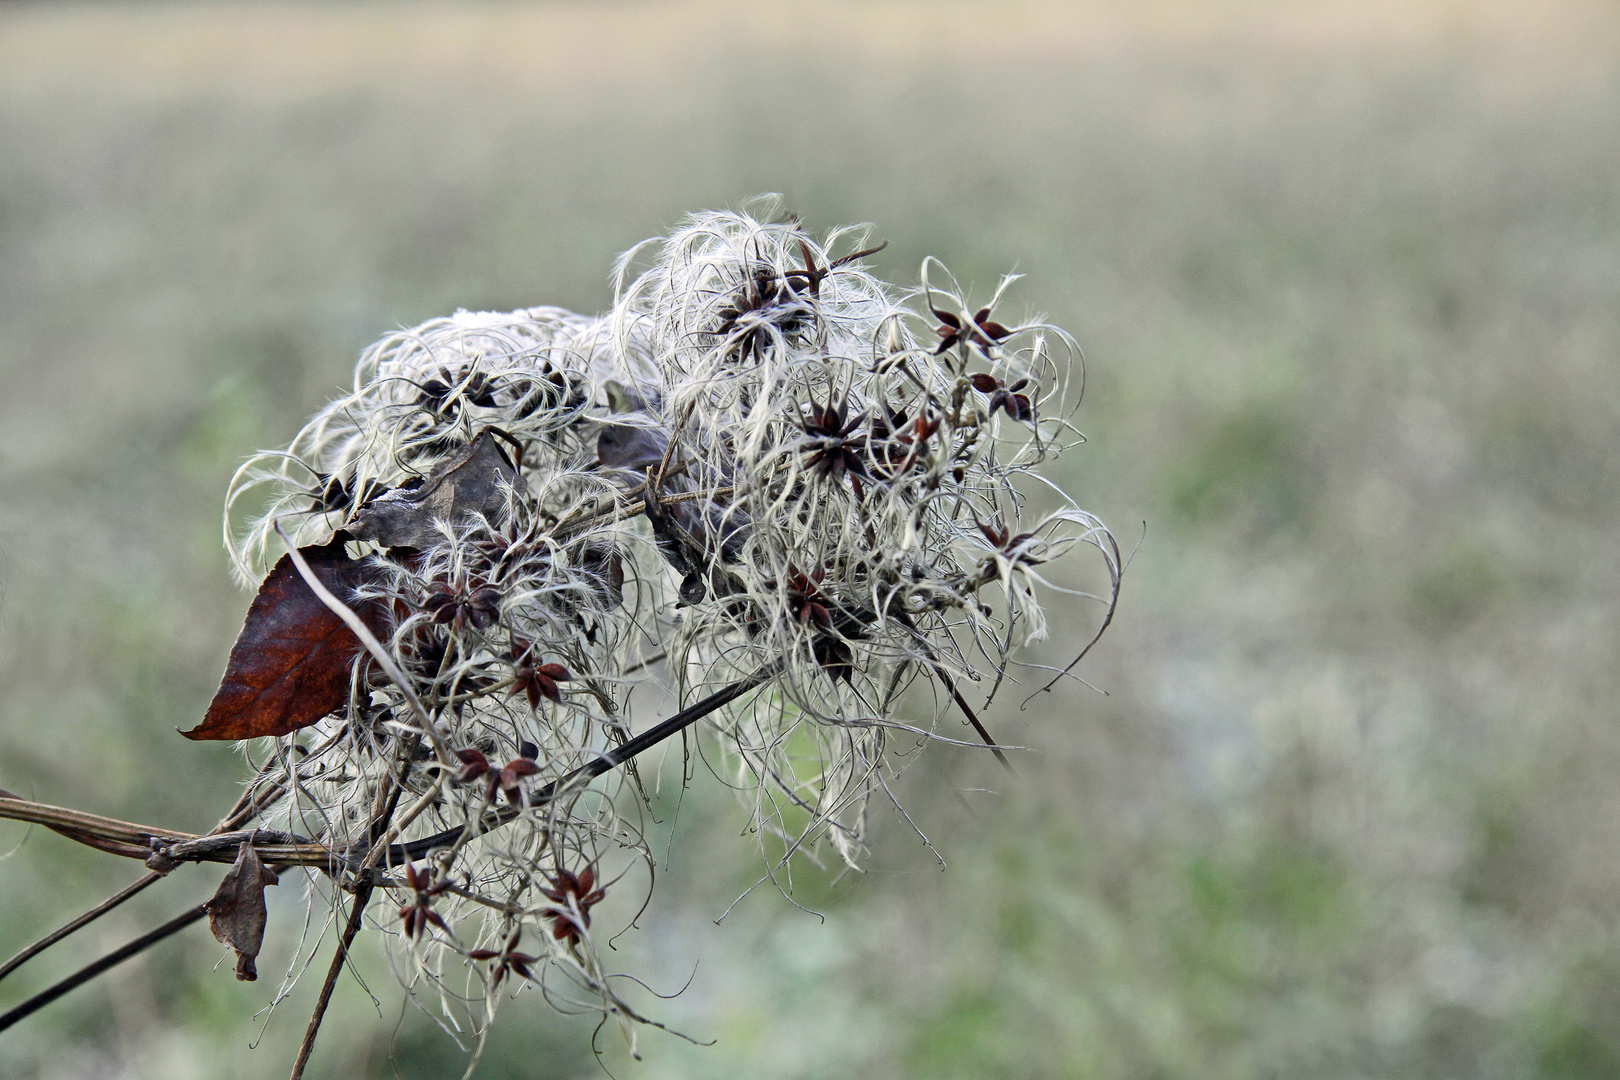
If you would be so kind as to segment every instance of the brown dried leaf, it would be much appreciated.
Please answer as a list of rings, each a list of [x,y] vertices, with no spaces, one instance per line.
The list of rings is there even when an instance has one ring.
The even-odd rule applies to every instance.
[[[348,701],[351,663],[362,646],[352,630],[313,593],[288,556],[283,556],[265,579],[231,651],[226,672],[201,724],[181,734],[195,740],[234,740],[283,735],[312,724]],[[345,536],[340,532],[329,544],[299,549],[316,575],[337,598],[351,602],[356,585],[380,579],[383,572],[370,563],[349,558],[344,547]],[[375,631],[383,629],[378,605],[361,603],[354,608]]]
[[[241,981],[254,981],[257,977],[255,961],[262,945],[267,918],[264,888],[277,882],[277,875],[265,868],[252,845],[244,841],[240,846],[236,861],[226,873],[215,895],[208,904],[210,928],[216,939],[237,951],[236,976]]]
[[[443,539],[434,522],[441,520],[459,523],[479,513],[499,522],[507,504],[505,490],[518,482],[517,471],[498,444],[495,429],[486,428],[458,454],[447,460],[416,489],[395,488],[378,497],[359,512],[347,528],[357,539],[374,541],[388,548],[427,548]]]

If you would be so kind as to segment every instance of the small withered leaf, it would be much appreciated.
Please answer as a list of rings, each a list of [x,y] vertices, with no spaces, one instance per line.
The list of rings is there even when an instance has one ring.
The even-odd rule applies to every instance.
[[[362,646],[350,628],[315,595],[287,555],[282,557],[264,580],[231,651],[223,679],[200,725],[181,734],[195,740],[233,740],[284,735],[310,725],[343,705],[349,696],[350,664]],[[380,580],[383,571],[366,561],[349,558],[345,550],[345,536],[340,532],[329,544],[299,549],[315,574],[338,598],[350,603],[356,586]],[[382,611],[374,604],[355,604],[355,610],[375,630],[382,631]]]
[[[226,873],[208,907],[210,929],[217,940],[232,947],[237,953],[236,977],[243,981],[254,981],[257,977],[255,962],[262,945],[267,918],[264,888],[277,882],[277,875],[265,868],[250,842],[243,842],[239,848],[236,861]]]
[[[443,538],[434,522],[442,520],[458,524],[481,513],[496,523],[503,519],[506,502],[504,489],[518,482],[518,473],[498,442],[497,428],[485,428],[473,441],[435,470],[421,485],[413,490],[397,487],[373,499],[347,527],[357,540],[373,540],[388,548],[428,548]]]

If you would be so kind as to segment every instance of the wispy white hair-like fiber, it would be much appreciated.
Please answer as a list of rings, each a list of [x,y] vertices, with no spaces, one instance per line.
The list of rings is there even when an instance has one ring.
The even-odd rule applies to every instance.
[[[977,310],[938,262],[925,262],[917,289],[898,291],[866,270],[869,229],[838,229],[817,238],[795,221],[712,211],[621,259],[614,308],[594,319],[553,308],[451,315],[384,338],[360,357],[353,391],[320,410],[285,449],[255,456],[234,477],[227,500],[226,540],[242,580],[255,581],[281,551],[276,524],[299,545],[324,542],[383,495],[425,483],[487,430],[497,430],[515,469],[499,506],[435,524],[431,542],[404,549],[373,542],[350,545],[374,570],[353,601],[386,612],[388,653],[428,712],[428,723],[362,656],[347,707],[271,747],[257,778],[270,825],[339,845],[354,844],[390,784],[427,808],[398,836],[422,861],[391,870],[397,969],[418,1000],[438,1006],[454,1030],[477,1032],[509,988],[533,985],[560,1007],[638,1020],[604,975],[588,910],[610,893],[648,887],[642,788],[623,768],[538,802],[531,796],[645,730],[631,706],[682,708],[728,688],[746,687],[703,721],[718,740],[722,777],[744,794],[772,876],[826,852],[853,868],[863,853],[869,800],[896,767],[890,748],[969,731],[941,718],[968,706],[961,687],[1000,688],[1018,647],[1045,634],[1046,566],[1080,546],[1101,553],[1112,588],[1100,601],[1110,611],[1121,564],[1108,530],[1039,474],[1044,463],[1078,438],[1068,419],[1079,393],[1081,354],[1069,334],[1043,323],[1005,324],[995,309],[1011,277]]]

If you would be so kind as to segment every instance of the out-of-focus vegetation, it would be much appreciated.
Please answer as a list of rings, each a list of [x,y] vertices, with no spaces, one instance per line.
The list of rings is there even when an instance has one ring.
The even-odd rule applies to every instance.
[[[763,888],[712,925],[762,868],[729,798],[707,774],[658,805],[674,836],[652,908],[619,944],[625,969],[680,997],[647,1008],[713,1048],[644,1033],[645,1062],[629,1062],[614,1031],[596,1039],[617,1077],[1607,1077],[1620,1075],[1620,596],[1615,538],[1620,472],[1620,12],[1599,3],[1187,3],[6,6],[0,29],[0,785],[49,802],[200,830],[232,799],[241,759],[174,735],[201,715],[247,601],[229,586],[216,515],[226,478],[249,450],[283,442],[375,336],[460,307],[606,306],[611,258],[690,211],[777,189],[810,225],[875,221],[884,276],[906,282],[933,252],[985,297],[1006,268],[1029,274],[1010,296],[1076,332],[1090,355],[1083,447],[1063,464],[1065,482],[1138,548],[1117,623],[1083,671],[1108,697],[1074,688],[993,718],[1008,739],[1043,749],[1007,778],[983,755],[931,749],[900,785],[909,811],[952,863],[942,874],[904,822],[885,820],[864,879],[795,875],[796,895],[822,922]],[[261,1015],[302,927],[300,897],[276,889],[260,984],[237,984],[206,931],[190,931],[0,1038],[0,1072],[10,1078],[284,1076],[318,978]],[[311,1076],[458,1076],[461,1052],[400,998],[375,952],[364,948],[370,997],[346,978]],[[10,951],[138,874],[138,866],[8,825],[0,871],[0,951]],[[560,1019],[529,996],[507,1006],[479,1077],[597,1076],[588,1026]],[[0,1008],[208,894],[218,876],[193,867],[5,981]],[[1066,661],[1092,624],[1064,609],[1045,658]]]

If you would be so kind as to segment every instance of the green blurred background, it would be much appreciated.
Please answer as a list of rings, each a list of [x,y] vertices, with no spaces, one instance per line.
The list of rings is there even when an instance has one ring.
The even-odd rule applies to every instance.
[[[1620,664],[1620,499],[1620,9],[1610,2],[859,3],[3,5],[0,23],[0,784],[50,802],[192,830],[211,826],[243,774],[233,750],[180,740],[210,696],[248,598],[229,585],[217,510],[227,477],[250,450],[283,443],[378,335],[459,308],[606,307],[612,257],[692,211],[779,190],[811,226],[875,222],[880,273],[902,284],[934,253],[984,298],[1005,269],[1025,271],[1006,312],[1044,311],[1087,347],[1090,378],[1079,422],[1092,441],[1060,463],[1063,483],[1135,547],[1118,622],[1083,670],[1107,697],[1080,689],[993,717],[1006,739],[1042,749],[1008,779],[985,756],[932,749],[904,777],[908,809],[951,861],[943,873],[903,823],[880,813],[869,875],[834,885],[805,871],[794,895],[825,922],[762,889],[713,924],[761,868],[733,801],[701,771],[679,812],[653,906],[610,958],[674,1000],[637,999],[709,1048],[646,1031],[638,1064],[610,1028],[595,1040],[618,1078],[1620,1077]],[[188,931],[0,1037],[0,1076],[25,1078],[285,1076],[319,975],[263,1014],[303,925],[297,888],[282,888],[258,984],[238,984],[206,930]],[[465,1058],[399,994],[376,950],[363,948],[367,987],[344,979],[310,1076],[456,1077]],[[8,952],[140,873],[136,865],[9,824],[0,830],[0,952]],[[556,1017],[531,994],[507,1005],[479,1077],[600,1077],[589,1024]],[[4,982],[0,1008],[210,893],[217,873],[189,868]],[[1059,603],[1044,659],[1068,659],[1093,615]]]

